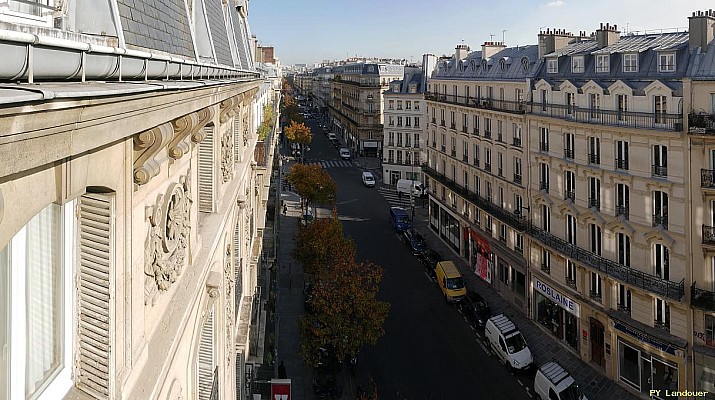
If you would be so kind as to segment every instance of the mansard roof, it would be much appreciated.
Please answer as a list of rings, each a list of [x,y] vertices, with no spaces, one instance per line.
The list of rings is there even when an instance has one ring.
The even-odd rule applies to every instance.
[[[482,58],[482,51],[476,51],[469,54],[463,60],[457,61],[453,58],[438,61],[437,67],[430,78],[434,79],[458,79],[481,80],[517,80],[521,81],[532,76],[538,65],[538,46],[533,45],[505,48],[488,58]]]

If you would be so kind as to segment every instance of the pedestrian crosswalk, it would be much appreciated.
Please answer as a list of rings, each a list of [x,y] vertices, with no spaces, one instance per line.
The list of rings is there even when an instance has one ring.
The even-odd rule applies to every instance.
[[[352,161],[340,160],[323,160],[317,161],[306,162],[307,165],[318,165],[324,169],[330,168],[347,167],[353,167],[354,165]]]
[[[379,186],[377,189],[380,194],[384,197],[391,207],[398,207],[409,208],[411,204],[409,196],[404,194],[401,196],[397,193],[394,187],[384,186]],[[420,205],[420,200],[413,198],[413,205],[418,206]]]

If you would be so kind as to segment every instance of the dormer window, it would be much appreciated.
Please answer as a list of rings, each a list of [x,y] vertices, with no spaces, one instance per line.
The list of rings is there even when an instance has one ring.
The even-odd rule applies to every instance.
[[[558,60],[557,58],[553,58],[551,59],[547,59],[547,73],[552,74],[558,73]]]
[[[573,73],[583,73],[584,71],[584,57],[582,56],[574,56],[571,58],[572,72]]]
[[[669,52],[665,53],[658,53],[658,68],[659,72],[675,72],[676,68],[676,62],[675,53]]]
[[[610,72],[610,55],[606,54],[600,54],[596,56],[595,72],[598,73],[606,73]]]
[[[622,55],[623,63],[623,72],[638,72],[638,53],[628,53]]]

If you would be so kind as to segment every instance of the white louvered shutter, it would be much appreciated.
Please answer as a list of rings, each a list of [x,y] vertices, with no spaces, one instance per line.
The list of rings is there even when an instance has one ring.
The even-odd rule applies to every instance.
[[[212,391],[214,364],[214,309],[212,305],[208,317],[202,326],[201,335],[199,346],[198,363],[198,378],[199,400],[209,400]]]
[[[234,237],[234,257],[235,279],[235,287],[234,292],[235,296],[234,301],[235,301],[234,310],[234,318],[236,318],[238,314],[240,306],[243,286],[242,274],[241,245],[241,236],[240,231],[241,226],[239,221],[239,217],[235,226]]]
[[[111,299],[113,287],[113,243],[114,237],[112,216],[113,208],[113,195],[89,193],[80,197],[79,206],[79,268],[77,290],[79,320],[78,333],[79,337],[78,360],[78,387],[96,398],[106,399],[113,397],[112,388],[113,375],[111,366],[112,358],[111,349],[113,326],[113,303]]]
[[[244,400],[244,395],[243,391],[244,389],[244,385],[243,383],[245,378],[244,363],[245,363],[244,356],[242,351],[238,351],[236,354],[236,395],[238,400]]]
[[[234,149],[234,163],[242,162],[242,159],[241,155],[243,151],[244,146],[242,137],[241,126],[241,113],[240,111],[234,116],[233,127]]]
[[[214,161],[214,145],[213,141],[214,135],[214,127],[210,125],[203,128],[206,133],[206,137],[198,144],[198,176],[199,198],[199,211],[210,213],[215,211],[215,184]]]

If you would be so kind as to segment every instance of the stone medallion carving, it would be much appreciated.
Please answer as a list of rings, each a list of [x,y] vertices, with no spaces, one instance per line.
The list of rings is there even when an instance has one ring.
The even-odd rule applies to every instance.
[[[232,293],[234,284],[234,279],[232,257],[231,245],[229,242],[226,246],[224,265],[225,290],[226,292],[225,300],[226,310],[226,353],[228,365],[231,365],[232,354],[234,353],[233,348],[233,319],[235,315],[233,311],[233,307],[238,307],[238,304],[233,305]]]
[[[191,227],[190,220],[190,211],[192,202],[191,193],[190,169],[186,175],[181,177],[178,184],[172,184],[165,195],[159,195],[155,204],[149,208],[150,212],[148,217],[150,225],[145,246],[145,304],[155,304],[157,292],[168,290],[181,273],[186,262]]]

